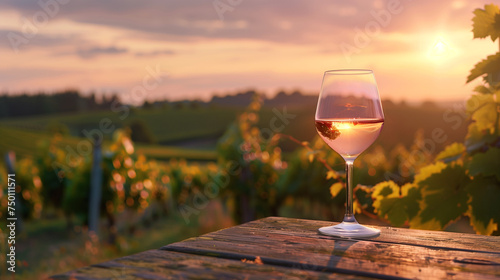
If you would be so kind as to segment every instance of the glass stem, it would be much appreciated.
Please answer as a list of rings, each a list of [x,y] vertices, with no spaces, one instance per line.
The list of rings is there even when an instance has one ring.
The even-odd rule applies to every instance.
[[[346,210],[343,222],[357,223],[357,222],[354,216],[353,207],[353,188],[352,184],[353,166],[354,159],[349,159],[344,161],[346,161]]]

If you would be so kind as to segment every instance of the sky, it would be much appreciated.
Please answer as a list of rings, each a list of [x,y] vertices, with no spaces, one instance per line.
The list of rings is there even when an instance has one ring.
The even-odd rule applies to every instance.
[[[371,1],[277,0],[273,1],[251,0],[181,0],[177,1],[157,0],[142,1],[124,0],[1,0],[0,6],[0,91],[12,94],[44,92],[52,92],[72,88],[87,94],[93,92],[104,94],[118,93],[124,102],[139,104],[145,101],[195,99],[208,100],[214,95],[230,94],[253,88],[272,97],[278,90],[299,90],[313,94],[318,94],[324,70],[358,68],[374,70],[381,99],[415,101],[434,100],[438,101],[465,100],[471,95],[473,86],[464,84],[470,69],[483,58],[498,51],[498,44],[488,39],[474,39],[471,30],[474,9],[481,8],[492,1],[466,0],[379,0]]]

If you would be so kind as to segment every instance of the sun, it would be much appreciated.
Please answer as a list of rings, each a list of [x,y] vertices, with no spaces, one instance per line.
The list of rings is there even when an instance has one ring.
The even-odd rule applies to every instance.
[[[436,38],[436,39],[429,50],[428,54],[428,58],[434,60],[441,60],[445,58],[447,58],[451,56],[453,52],[453,50],[450,46],[450,44],[442,37],[440,36]]]

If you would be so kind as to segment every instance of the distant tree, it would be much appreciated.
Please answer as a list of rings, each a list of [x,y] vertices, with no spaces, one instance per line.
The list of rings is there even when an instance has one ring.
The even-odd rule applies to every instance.
[[[80,97],[79,92],[76,90],[70,89],[56,95],[52,95],[48,98],[55,98],[55,99],[57,103],[57,112],[78,112],[79,107],[78,106],[78,101]],[[53,113],[55,112],[50,112]]]
[[[153,108],[153,103],[150,102],[146,100],[146,102],[145,100],[142,106],[142,108],[147,109],[149,109]]]
[[[9,98],[6,93],[2,93],[0,96],[0,118],[4,118],[8,117],[10,112],[9,113],[8,98]]]

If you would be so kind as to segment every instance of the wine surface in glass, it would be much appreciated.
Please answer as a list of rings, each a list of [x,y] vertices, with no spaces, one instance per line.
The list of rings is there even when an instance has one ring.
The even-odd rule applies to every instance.
[[[320,119],[316,121],[316,128],[320,136],[328,145],[345,159],[354,159],[371,145],[377,138],[382,128],[384,121],[383,119]]]

